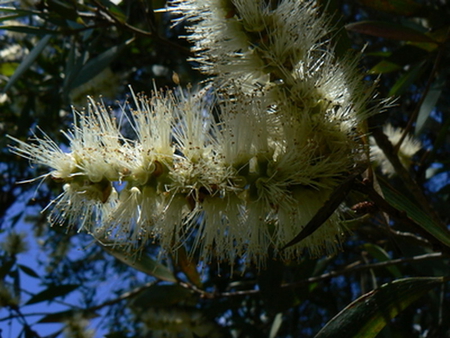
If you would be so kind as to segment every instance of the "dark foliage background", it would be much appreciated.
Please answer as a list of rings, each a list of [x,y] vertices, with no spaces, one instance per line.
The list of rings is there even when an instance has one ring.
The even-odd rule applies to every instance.
[[[351,48],[362,52],[361,67],[370,81],[379,80],[379,97],[396,97],[395,105],[368,121],[368,128],[395,167],[396,174],[389,177],[374,169],[383,197],[369,189],[352,190],[347,200],[351,233],[339,254],[332,257],[304,258],[285,264],[274,260],[261,272],[236,264],[233,270],[221,263],[198,267],[181,248],[177,260],[155,261],[156,247],[149,247],[137,263],[94,243],[90,237],[73,229],[49,227],[41,210],[58,194],[60,187],[52,182],[21,184],[16,182],[43,174],[45,169],[33,167],[8,151],[7,138],[1,137],[0,192],[1,247],[0,254],[0,336],[9,337],[182,337],[176,333],[164,335],[160,329],[184,328],[195,337],[372,337],[450,337],[448,276],[449,266],[450,127],[449,56],[450,7],[445,0],[350,1],[322,0],[323,8],[333,16],[337,30],[335,38],[338,56]],[[8,134],[23,140],[29,138],[39,125],[52,138],[63,145],[65,140],[59,131],[72,124],[71,105],[83,107],[86,95],[103,95],[103,100],[113,107],[126,100],[129,84],[137,92],[150,92],[156,87],[174,87],[173,74],[177,74],[182,85],[199,83],[204,78],[188,60],[191,54],[188,43],[178,37],[186,34],[182,25],[171,28],[169,14],[153,10],[165,7],[163,0],[128,0],[116,5],[107,0],[31,0],[7,2],[1,5],[0,66],[0,135]],[[424,148],[414,157],[410,169],[404,169],[380,128],[387,123],[404,128],[423,142]],[[343,309],[362,295],[351,307]],[[339,318],[330,322],[341,311]]]

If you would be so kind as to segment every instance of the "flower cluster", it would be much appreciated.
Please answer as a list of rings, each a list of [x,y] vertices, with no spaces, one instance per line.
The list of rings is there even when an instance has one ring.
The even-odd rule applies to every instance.
[[[31,143],[19,142],[13,152],[54,169],[48,175],[64,184],[64,192],[51,203],[50,221],[54,224],[70,223],[88,231],[101,241],[139,248],[149,241],[157,241],[165,252],[172,252],[185,243],[208,262],[213,256],[232,263],[238,258],[261,265],[270,250],[283,259],[293,259],[306,250],[313,255],[335,252],[345,229],[341,228],[339,210],[310,236],[294,246],[279,250],[296,236],[326,202],[332,192],[364,158],[364,146],[359,138],[361,121],[370,114],[365,105],[373,95],[370,87],[365,86],[352,57],[336,59],[327,36],[330,32],[329,25],[311,1],[285,0],[276,2],[259,0],[173,0],[169,9],[192,24],[190,39],[194,44],[201,70],[213,76],[210,83],[201,90],[154,91],[150,98],[132,95],[134,108],[124,109],[122,123],[116,121],[104,106],[91,100],[87,112],[74,112],[75,120],[73,129],[65,134],[70,144],[70,152],[65,152],[45,134]],[[123,121],[129,121],[136,138],[125,137],[121,130]]]

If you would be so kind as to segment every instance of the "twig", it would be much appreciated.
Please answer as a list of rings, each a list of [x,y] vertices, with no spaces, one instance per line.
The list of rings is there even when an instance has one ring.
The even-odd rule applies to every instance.
[[[312,277],[295,282],[281,285],[281,288],[285,289],[290,288],[296,288],[305,285],[319,282],[331,279],[335,277],[361,271],[372,269],[384,268],[389,266],[403,264],[413,262],[419,262],[429,260],[440,259],[450,256],[440,252],[438,253],[433,253],[427,254],[404,258],[395,259],[377,263],[365,264],[361,261],[356,261],[342,269],[329,272],[318,276]],[[218,293],[208,292],[200,289],[188,283],[180,282],[179,285],[200,294],[201,297],[210,299],[245,296],[258,294],[262,291],[254,289],[250,290],[235,291]]]
[[[350,265],[343,269],[329,272],[319,276],[313,277],[293,283],[287,284],[280,286],[283,288],[293,288],[307,284],[318,282],[326,280],[342,275],[349,274],[354,272],[367,270],[371,269],[382,268],[394,265],[402,264],[412,262],[416,262],[437,259],[448,257],[448,255],[438,252],[440,253],[433,253],[427,254],[404,258],[395,259],[387,261],[375,263],[358,265],[360,264],[354,264]]]
[[[116,304],[124,300],[128,299],[137,295],[144,291],[150,287],[158,283],[158,281],[154,282],[151,282],[147,283],[128,292],[126,292],[114,299],[109,300],[96,306],[87,309],[87,311],[95,311],[110,305]]]

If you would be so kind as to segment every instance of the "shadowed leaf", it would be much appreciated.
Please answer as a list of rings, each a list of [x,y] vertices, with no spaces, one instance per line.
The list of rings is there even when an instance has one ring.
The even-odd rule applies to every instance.
[[[177,251],[175,259],[178,265],[189,280],[191,282],[196,286],[201,288],[202,286],[200,275],[197,270],[197,265],[193,259],[188,255],[184,246],[180,246],[180,247]]]
[[[333,191],[329,198],[321,208],[317,212],[314,216],[300,232],[297,236],[285,245],[281,250],[283,250],[298,243],[316,231],[322,224],[326,222],[344,200],[347,196],[356,178],[360,174],[359,172],[350,176]]]
[[[19,264],[18,265],[19,269],[29,276],[35,278],[40,278],[40,276],[32,269],[26,266]]]
[[[31,51],[24,59],[11,77],[5,87],[3,91],[7,92],[12,86],[20,77],[26,71],[27,71],[47,45],[50,40],[51,35],[47,35],[37,43],[37,44]]]
[[[27,303],[26,301],[26,305],[29,305],[45,301],[50,301],[55,299],[55,298],[64,296],[68,294],[78,288],[81,285],[75,284],[67,284],[63,285],[51,285],[46,289],[31,297],[31,298]]]
[[[66,310],[68,311],[64,311],[48,314],[38,321],[38,323],[57,323],[66,322],[72,318],[76,316],[80,316],[80,314],[82,318],[91,319],[98,317],[99,315],[94,312],[95,311],[89,310]]]
[[[400,95],[406,91],[422,74],[425,69],[424,65],[424,61],[412,67],[397,80],[394,84],[390,90],[389,95],[390,96],[395,96]]]
[[[445,85],[445,82],[443,78],[438,78],[431,86],[420,108],[415,127],[415,135],[419,135],[427,120],[431,112],[435,109],[438,99],[441,97],[442,91]]]
[[[401,66],[388,60],[382,60],[377,64],[369,70],[369,73],[374,74],[383,74],[399,70],[402,68]]]
[[[449,247],[450,247],[450,234],[448,230],[443,229],[440,225],[435,223],[433,219],[430,216],[414,203],[409,200],[405,195],[393,189],[387,185],[381,182],[381,187],[386,200],[390,204],[397,209],[405,212],[407,216],[411,219],[427,232],[442,243]]]
[[[379,246],[371,243],[367,243],[363,245],[364,250],[367,250],[371,256],[378,260],[380,262],[390,261],[392,259],[391,258],[387,252]],[[393,277],[397,278],[401,278],[402,277],[402,273],[400,271],[397,266],[393,265],[389,266],[386,266],[386,269],[391,273]]]
[[[388,13],[409,16],[418,13],[424,7],[421,5],[414,1],[410,0],[359,0],[360,3],[366,6],[376,10],[381,11]]]
[[[145,309],[149,307],[166,307],[173,306],[179,304],[185,304],[191,301],[196,302],[196,298],[191,291],[178,285],[152,285],[147,289],[137,295],[131,302],[131,307]]]
[[[379,21],[362,21],[346,25],[346,29],[353,32],[369,35],[375,36],[388,39],[397,40],[407,41],[424,42],[435,42],[432,38],[421,32],[408,27],[392,23],[385,22]]]
[[[112,47],[108,49],[104,52],[97,56],[89,60],[86,64],[82,66],[77,75],[73,80],[73,81],[70,85],[70,89],[75,88],[85,83],[100,73],[105,69],[118,57],[120,53],[132,40],[129,40],[123,43]]]

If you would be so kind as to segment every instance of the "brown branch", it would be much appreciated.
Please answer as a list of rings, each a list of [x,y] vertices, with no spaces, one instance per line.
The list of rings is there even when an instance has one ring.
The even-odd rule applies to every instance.
[[[287,284],[280,286],[283,288],[293,288],[301,286],[307,284],[314,283],[330,279],[339,276],[361,271],[372,269],[384,268],[390,266],[413,262],[419,262],[428,260],[441,259],[439,258],[449,257],[448,255],[438,252],[440,253],[433,253],[404,258],[395,259],[387,261],[375,263],[367,264],[360,264],[360,261],[354,263],[348,266],[343,269],[329,272],[315,277],[311,277],[307,279],[302,280],[298,282]]]
[[[106,301],[103,303],[84,310],[82,311],[95,311],[103,308],[107,306],[116,304],[124,300],[128,299],[137,295],[144,291],[150,287],[158,283],[158,281],[156,282],[151,282],[147,283],[128,292],[123,293],[123,294],[118,297],[117,298]]]

